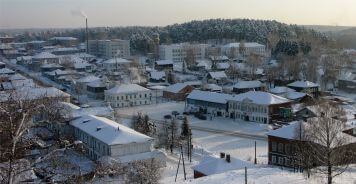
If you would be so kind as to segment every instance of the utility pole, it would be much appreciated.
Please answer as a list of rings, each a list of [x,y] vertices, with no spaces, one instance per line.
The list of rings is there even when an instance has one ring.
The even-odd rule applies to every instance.
[[[178,164],[176,174],[175,181],[176,183],[177,176],[179,169],[181,157],[181,155],[180,155]]]
[[[191,162],[192,157],[192,147],[193,149],[192,142],[192,131],[190,128],[189,133],[189,155],[190,153],[189,158],[191,164],[192,160]]]
[[[255,155],[254,164],[257,164],[257,160],[256,151],[256,140],[255,143]]]
[[[181,144],[181,153],[183,164],[184,180],[186,180],[186,174],[185,167],[184,156],[183,151],[183,147]]]
[[[247,184],[247,167],[245,167],[245,184]]]

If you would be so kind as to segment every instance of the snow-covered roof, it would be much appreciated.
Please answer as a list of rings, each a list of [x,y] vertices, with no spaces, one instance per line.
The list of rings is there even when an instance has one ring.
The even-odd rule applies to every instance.
[[[160,85],[156,85],[154,86],[148,87],[149,89],[154,90],[163,90],[167,87],[165,86]]]
[[[214,61],[219,61],[226,60],[230,59],[228,57],[224,55],[225,56],[210,56],[209,58]]]
[[[0,70],[0,74],[9,74],[14,73],[14,71],[7,68],[3,68],[1,69]]]
[[[33,55],[33,59],[50,59],[57,58],[57,56],[51,53],[47,52],[42,52],[38,54],[37,53],[34,57]]]
[[[77,40],[77,38],[71,37],[54,37],[49,40]]]
[[[247,42],[243,44],[245,45],[243,46],[248,47],[264,47],[264,45],[254,42]],[[230,43],[223,46],[225,47],[240,47],[240,43],[238,42],[234,42],[236,43]]]
[[[76,63],[74,64],[74,68],[77,69],[85,68],[89,66],[91,66],[91,64],[84,62],[82,63]]]
[[[287,139],[294,140],[298,138],[299,140],[297,133],[298,135],[297,131],[301,125],[302,121],[295,121],[293,122],[292,122],[288,125],[275,130],[272,130],[267,133],[268,136],[272,136]]]
[[[209,72],[209,75],[214,79],[218,79],[219,80],[225,78],[227,78],[227,76],[225,72],[224,71],[220,71],[218,72]]]
[[[307,94],[305,93],[292,91],[287,93],[286,92],[285,98],[287,98],[291,100],[294,100],[302,98],[306,96]]]
[[[103,64],[124,64],[131,63],[131,61],[121,58],[114,58],[110,59],[103,61]]]
[[[81,58],[94,58],[96,57],[90,54],[81,52],[82,53],[77,53],[73,55]]]
[[[164,91],[170,92],[173,93],[178,93],[184,88],[187,86],[188,86],[188,84],[182,83],[178,83],[171,85],[164,89]]]
[[[141,143],[149,141],[153,139],[132,129],[117,123],[109,119],[92,115],[86,115],[74,120],[70,124],[75,127],[83,131],[101,141],[109,145],[120,145],[134,143]]]
[[[306,88],[315,87],[319,87],[319,85],[309,81],[296,81],[287,85],[288,86],[293,87]]]
[[[290,92],[295,92],[295,90],[284,86],[277,86],[275,87],[270,89],[269,92],[275,94],[280,94]]]
[[[90,76],[86,76],[81,78],[77,80],[77,82],[86,83],[87,83],[100,80],[101,79],[97,77],[92,75],[88,75]]]
[[[12,93],[1,93],[0,96],[0,101],[7,101],[11,94],[12,96],[12,97],[25,100],[32,100],[41,98],[46,97],[69,97],[70,95],[54,87],[42,88],[24,87],[18,89]]]
[[[257,104],[264,105],[281,104],[290,102],[290,100],[267,92],[257,91],[250,91],[248,92],[236,95],[233,96],[232,101],[237,101],[241,102],[245,100],[250,100],[251,102],[252,103]]]
[[[64,48],[60,47],[62,48],[56,48],[51,51],[53,52],[57,52],[72,51],[79,51],[77,48],[73,47],[62,47]]]
[[[149,91],[149,89],[148,89],[136,84],[120,84],[122,85],[115,86],[115,87],[105,91],[105,92],[110,94],[127,93],[132,93],[145,91]]]
[[[217,63],[216,66],[217,69],[228,69],[230,66],[230,64],[225,62],[223,63]]]
[[[233,87],[233,88],[242,89],[257,88],[262,86],[262,83],[259,81],[255,80],[253,81],[238,81]]]
[[[192,167],[193,170],[197,171],[206,175],[209,175],[223,173],[232,170],[244,169],[245,167],[250,168],[256,167],[251,163],[247,162],[246,162],[236,158],[232,157],[230,157],[230,163],[227,162],[226,159],[213,156],[208,155],[210,156],[204,156],[200,162],[200,163]]]
[[[26,80],[26,78],[20,74],[16,74],[9,76],[9,78],[8,79],[12,81],[17,80]]]
[[[187,97],[187,99],[198,100],[210,102],[224,104],[226,104],[228,100],[232,98],[232,95],[223,93],[219,93],[206,91],[197,90],[193,90]]]
[[[222,87],[215,84],[207,84],[205,87],[210,90],[213,91],[221,91],[222,89]]]
[[[304,131],[306,127],[308,127],[309,122],[300,121],[296,121],[298,122],[293,122],[290,124],[281,128],[274,130],[270,131],[267,135],[291,140],[300,140],[300,137],[299,132],[301,132],[300,130]],[[341,144],[345,145],[348,144],[352,143],[356,143],[356,137],[353,136],[348,134],[341,131],[336,133],[336,137],[342,138],[344,140]],[[334,145],[333,143],[332,147],[340,146],[341,145],[337,145],[336,141],[333,141]],[[312,139],[313,142],[324,145],[324,142],[322,143],[317,140],[313,141]],[[318,117],[313,117],[315,118],[310,118],[313,119]]]
[[[151,78],[156,80],[160,80],[165,77],[165,72],[156,71],[152,71],[151,73],[150,71],[150,76]]]
[[[168,65],[172,64],[173,66],[173,61],[171,60],[160,60],[155,62],[157,66],[158,65]]]

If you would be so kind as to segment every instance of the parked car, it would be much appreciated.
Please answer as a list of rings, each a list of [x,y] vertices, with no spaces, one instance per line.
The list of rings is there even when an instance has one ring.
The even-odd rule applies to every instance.
[[[176,119],[180,120],[184,120],[184,117],[186,116],[180,115],[176,117],[178,118]]]
[[[194,116],[199,119],[202,120],[207,120],[207,117],[205,115],[198,113],[197,112]]]
[[[173,117],[170,115],[165,115],[164,118],[167,119],[171,119]]]

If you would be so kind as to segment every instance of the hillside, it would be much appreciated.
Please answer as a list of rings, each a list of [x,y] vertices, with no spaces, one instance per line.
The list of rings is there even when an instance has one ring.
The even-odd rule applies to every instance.
[[[325,35],[319,32],[296,25],[289,25],[274,21],[261,20],[243,19],[208,19],[210,20],[194,21],[181,24],[175,24],[163,27],[142,27],[138,26],[122,27],[110,27],[90,28],[89,35],[89,39],[112,39],[117,38],[130,40],[132,49],[138,51],[145,51],[149,48],[149,44],[153,35],[157,33],[159,34],[161,43],[197,42],[204,42],[207,40],[215,39],[218,41],[224,39],[244,40],[253,42],[266,43],[266,38],[269,33],[276,33],[282,38],[293,38],[308,35],[315,38],[322,39],[326,39]],[[84,29],[73,29],[73,30],[42,32],[36,37],[41,38],[48,38],[52,36],[71,36],[79,38],[83,42],[85,38]],[[28,40],[31,36],[26,36],[21,39],[23,40]]]

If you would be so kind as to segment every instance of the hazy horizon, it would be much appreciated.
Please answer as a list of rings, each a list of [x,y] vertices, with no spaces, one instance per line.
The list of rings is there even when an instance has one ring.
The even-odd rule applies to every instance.
[[[220,18],[225,19],[244,18],[266,20],[274,20],[288,24],[308,25],[341,26],[355,26],[356,11],[352,11],[352,7],[356,7],[356,1],[352,0],[341,0],[337,1],[333,0],[307,0],[291,1],[287,3],[283,0],[174,0],[87,0],[0,0],[0,29],[20,29],[43,28],[73,28],[84,27],[84,18],[80,16],[80,11],[84,11],[88,17],[89,27],[96,27],[137,26],[163,26],[195,20],[200,20]]]

